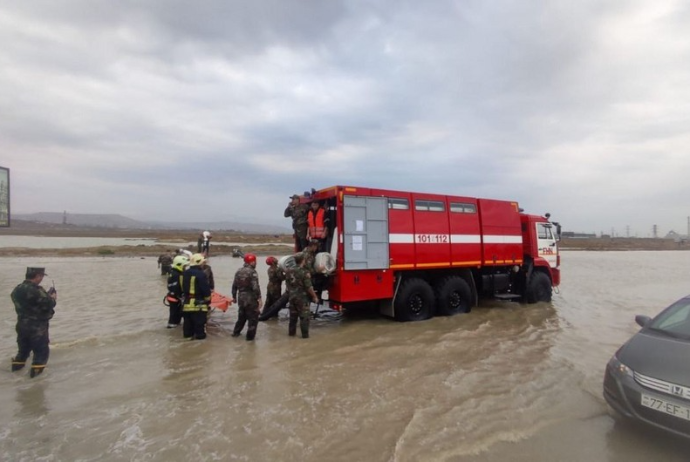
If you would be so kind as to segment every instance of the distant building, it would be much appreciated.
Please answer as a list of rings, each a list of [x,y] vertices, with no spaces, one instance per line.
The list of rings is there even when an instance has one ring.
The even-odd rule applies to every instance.
[[[672,230],[670,232],[666,234],[665,239],[672,239],[677,242],[687,241],[688,237],[689,236],[679,234]]]

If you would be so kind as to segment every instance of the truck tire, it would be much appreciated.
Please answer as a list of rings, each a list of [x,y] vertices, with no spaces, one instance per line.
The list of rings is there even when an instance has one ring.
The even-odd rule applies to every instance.
[[[544,273],[539,271],[535,271],[530,278],[526,292],[526,303],[550,302],[552,297],[552,286],[549,277]]]
[[[471,309],[472,292],[466,281],[460,277],[456,276],[450,276],[443,279],[435,286],[436,302],[436,313],[445,316],[450,316],[462,313],[468,313]]]
[[[430,285],[425,281],[419,278],[410,278],[403,281],[396,297],[394,306],[395,312],[395,319],[402,322],[425,320],[433,316],[434,294]]]

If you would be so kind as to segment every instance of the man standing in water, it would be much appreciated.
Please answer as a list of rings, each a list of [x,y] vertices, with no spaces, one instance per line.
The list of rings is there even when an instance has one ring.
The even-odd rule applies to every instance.
[[[182,289],[185,301],[182,309],[184,322],[183,323],[183,337],[190,340],[195,339],[200,340],[206,338],[206,325],[211,297],[211,290],[209,286],[208,279],[201,266],[205,260],[203,255],[197,253],[192,256],[189,263],[189,267],[184,271]]]
[[[158,261],[158,267],[161,271],[161,275],[168,275],[171,269],[173,261],[173,257],[171,253],[164,253],[159,256]]]
[[[277,317],[279,310],[269,315],[267,310],[277,301],[282,297],[282,283],[285,279],[285,274],[282,269],[278,266],[278,259],[270,255],[266,260],[268,267],[267,271],[268,279],[266,299],[264,306],[264,310],[259,319],[260,320],[265,320],[271,317]]]
[[[246,322],[248,321],[248,330],[246,334],[246,340],[250,341],[254,340],[258,324],[258,320],[262,305],[261,300],[262,296],[257,273],[255,269],[256,265],[256,255],[249,253],[244,255],[244,265],[236,272],[232,286],[232,302],[238,302],[238,319],[234,327],[232,337],[238,337],[243,329]]]
[[[24,367],[29,356],[33,350],[33,359],[30,374],[32,378],[42,373],[47,364],[49,356],[49,321],[53,316],[57,298],[57,294],[53,286],[46,292],[40,285],[45,275],[45,268],[28,267],[26,271],[25,280],[12,291],[11,296],[17,315],[17,322],[16,326],[18,350],[17,354],[12,360],[12,371],[18,371]]]
[[[287,291],[289,295],[289,336],[296,336],[297,319],[299,318],[302,338],[309,338],[309,326],[311,314],[309,300],[318,303],[318,298],[312,287],[311,276],[305,267],[305,256],[302,252],[294,256],[296,267],[289,270],[286,275],[286,279]]]

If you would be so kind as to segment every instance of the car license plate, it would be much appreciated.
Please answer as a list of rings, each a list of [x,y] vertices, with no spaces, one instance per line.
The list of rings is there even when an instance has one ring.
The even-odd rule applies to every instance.
[[[690,407],[680,405],[664,400],[644,394],[641,394],[641,404],[646,407],[686,420],[690,420]]]

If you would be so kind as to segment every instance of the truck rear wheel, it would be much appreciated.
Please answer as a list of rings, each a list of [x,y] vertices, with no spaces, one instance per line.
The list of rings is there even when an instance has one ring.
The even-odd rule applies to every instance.
[[[471,289],[465,280],[457,276],[450,276],[443,279],[435,286],[436,300],[436,311],[438,315],[450,316],[471,311]]]
[[[410,278],[403,281],[396,297],[394,306],[395,312],[395,319],[402,322],[413,321],[420,321],[430,318],[433,314],[434,294],[430,285],[425,281],[419,278]]]
[[[526,292],[526,299],[527,303],[550,302],[552,297],[552,286],[549,277],[541,271],[533,273],[528,285]]]

